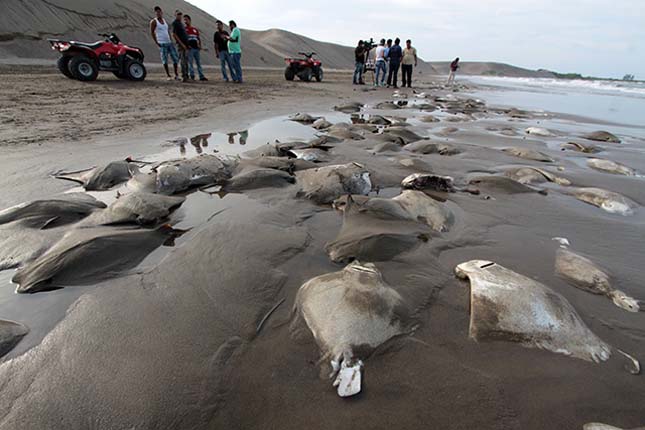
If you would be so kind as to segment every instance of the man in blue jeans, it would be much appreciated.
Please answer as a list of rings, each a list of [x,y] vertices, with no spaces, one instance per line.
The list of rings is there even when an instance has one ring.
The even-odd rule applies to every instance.
[[[402,49],[400,45],[400,38],[395,38],[394,45],[390,48],[389,52],[390,68],[388,76],[387,85],[388,87],[393,86],[394,88],[398,88],[398,73],[403,55]]]
[[[219,20],[216,22],[217,26],[217,30],[214,35],[214,45],[216,56],[220,62],[222,75],[225,82],[229,82],[229,78],[227,72],[227,66],[229,70],[232,77],[233,75],[229,55],[227,38],[229,37],[229,33],[224,29],[224,25],[222,21]]]
[[[374,86],[384,86],[386,78],[387,72],[386,54],[385,39],[382,39],[376,49],[375,54],[376,59],[375,64],[376,73]],[[379,76],[381,77],[379,85]]]
[[[355,50],[355,70],[353,76],[353,85],[364,85],[363,77],[363,73],[365,68],[365,50],[363,41],[360,39]]]
[[[188,54],[189,75],[191,80],[195,80],[195,75],[194,64],[195,62],[200,81],[207,81],[207,79],[204,75],[201,63],[200,52],[202,48],[201,43],[201,39],[199,30],[191,25],[191,18],[187,13],[184,17],[184,22],[188,39],[188,45],[189,49]]]
[[[232,33],[227,37],[229,58],[231,67],[231,73],[233,82],[242,84],[243,80],[241,62],[241,33],[234,20],[230,20],[229,25]]]

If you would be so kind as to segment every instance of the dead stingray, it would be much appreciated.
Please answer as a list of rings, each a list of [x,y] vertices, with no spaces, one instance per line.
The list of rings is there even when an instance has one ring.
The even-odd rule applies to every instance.
[[[275,169],[284,171],[290,173],[290,174],[296,171],[317,167],[316,163],[299,159],[280,157],[267,156],[253,159],[242,159],[237,166],[235,173],[238,174],[243,172],[260,168],[265,169]]]
[[[135,192],[133,193],[121,196],[106,209],[95,212],[80,223],[80,227],[123,224],[135,224],[148,225],[157,224],[168,217],[172,211],[176,209],[184,203],[185,197],[168,196],[143,192]]]
[[[354,102],[351,102],[340,105],[334,107],[334,110],[345,113],[354,113],[359,112],[364,105],[362,103]]]
[[[561,246],[556,253],[555,270],[557,274],[563,278],[569,283],[574,286],[588,292],[609,297],[615,305],[630,312],[638,312],[645,309],[645,303],[628,296],[623,292],[612,287],[610,276],[589,259],[574,252],[565,246]]]
[[[29,331],[29,329],[23,324],[5,320],[0,320],[0,358],[12,350]]]
[[[616,136],[609,132],[605,131],[598,131],[591,133],[582,137],[588,140],[603,142],[614,143],[621,143],[621,140]]]
[[[470,179],[469,184],[479,187],[508,194],[537,193],[545,195],[547,194],[547,190],[542,190],[536,189],[505,176],[487,175],[485,176],[477,176]]]
[[[414,173],[404,178],[401,184],[402,188],[406,189],[423,190],[428,190],[444,192],[455,192],[454,179],[449,176],[443,176],[431,174]]]
[[[289,117],[289,120],[306,124],[312,124],[321,117],[314,117],[308,114],[304,113],[298,113]]]
[[[627,176],[635,176],[636,174],[635,170],[629,167],[619,163],[610,160],[595,158],[588,158],[587,161],[587,165],[592,168],[603,172]]]
[[[538,151],[533,150],[519,147],[511,147],[502,149],[502,151],[510,155],[521,158],[534,161],[545,162],[553,162],[553,159],[547,155]]]
[[[427,224],[434,230],[438,232],[447,232],[454,221],[454,217],[451,211],[443,204],[437,201],[421,191],[409,190],[403,190],[400,195],[390,199],[386,198],[358,196],[343,196],[335,200],[332,206],[338,210],[344,211],[350,197],[358,206],[360,212],[368,212],[377,218],[390,219],[394,220],[399,219],[404,220],[415,221]]]
[[[292,324],[292,328],[297,328],[302,318],[313,335],[322,353],[322,360],[331,360],[333,372],[329,377],[333,378],[340,369],[334,385],[338,385],[338,394],[344,397],[359,393],[361,385],[359,360],[366,359],[378,346],[395,337],[412,331],[410,311],[400,295],[384,280],[379,270],[371,263],[362,264],[357,261],[345,267],[342,271],[321,275],[310,280],[300,287],[295,300],[294,311],[297,317]],[[344,373],[349,373],[347,382]],[[353,372],[343,370],[355,368]],[[358,378],[353,384],[351,378]]]
[[[514,272],[490,261],[474,260],[458,265],[455,270],[456,274],[460,279],[469,279],[471,289],[470,308],[471,312],[469,332],[470,337],[478,341],[499,340],[517,342],[528,348],[539,348],[589,361],[600,362],[608,360],[611,354],[611,347],[595,335],[585,324],[575,310],[565,298],[547,287],[529,278]]]
[[[391,125],[392,121],[382,116],[378,115],[370,115],[370,116],[367,122],[368,124],[377,125],[384,125],[382,126]]]
[[[636,203],[623,195],[610,191],[598,188],[588,187],[586,188],[576,188],[568,190],[568,194],[572,195],[579,200],[589,204],[593,205],[613,214],[619,214],[625,216],[633,214],[638,207]]]
[[[286,155],[281,146],[274,144],[268,143],[263,145],[256,149],[244,152],[241,157],[244,158],[253,159],[263,157],[280,157]]]
[[[544,128],[534,127],[530,127],[525,130],[526,134],[538,136],[543,137],[551,137],[555,135],[550,131]]]
[[[514,180],[523,184],[529,184],[551,182],[561,185],[571,185],[570,181],[564,178],[558,177],[543,169],[527,166],[523,166],[521,167],[505,169],[505,175]]]
[[[583,430],[628,430],[623,428],[615,427],[610,425],[599,423],[588,423],[583,426]],[[645,427],[637,427],[639,428],[630,429],[633,430],[645,430]]]
[[[435,123],[440,122],[440,120],[434,116],[430,115],[426,115],[422,117],[419,120],[425,123]]]
[[[0,226],[0,271],[15,268],[34,260],[40,256],[63,236],[65,232],[63,227],[49,228],[45,229],[33,228],[23,220],[19,220]]]
[[[343,165],[334,165],[301,171],[296,174],[298,181],[302,188],[298,195],[320,204],[329,204],[335,199],[345,194],[351,194],[368,195],[372,188],[372,184],[369,171],[361,165],[357,163],[350,163]]]
[[[443,143],[430,142],[426,140],[421,140],[406,145],[402,148],[413,153],[426,154],[437,154],[445,156],[450,156],[459,154],[461,151],[456,147],[454,145]]]
[[[231,178],[223,185],[222,189],[227,192],[237,192],[270,187],[284,187],[295,183],[296,179],[288,173],[280,170],[270,169],[256,169],[243,172],[236,175]]]
[[[594,153],[601,152],[601,149],[593,145],[589,145],[576,142],[569,142],[561,145],[563,150],[565,149],[569,149],[580,152],[585,153]]]
[[[170,195],[182,192],[194,187],[221,184],[230,178],[237,161],[225,160],[213,155],[204,154],[190,159],[183,159],[164,162],[154,167],[154,171],[149,174],[140,174],[136,176],[128,183],[128,187],[134,190]]]
[[[71,193],[60,195],[52,198],[32,201],[20,204],[4,210],[0,212],[0,225],[22,220],[21,225],[25,227],[40,229],[58,226],[76,222],[86,217],[98,209],[105,208],[105,204],[97,200],[91,195],[84,193]]]
[[[56,178],[67,180],[79,183],[88,191],[99,191],[108,190],[117,185],[127,181],[140,171],[136,164],[126,161],[115,161],[104,165],[80,171],[74,172],[60,173],[55,175]]]
[[[398,137],[402,139],[405,144],[422,140],[427,140],[428,138],[421,136],[405,127],[389,127],[384,130],[384,133]]]
[[[330,160],[330,155],[325,150],[318,148],[304,148],[300,149],[292,149],[287,151],[287,155],[291,157],[306,161],[315,163],[326,162]]]
[[[391,101],[384,101],[386,102],[381,102],[375,105],[374,108],[380,110],[397,110],[401,108],[399,105]]]
[[[329,136],[340,139],[345,140],[363,140],[366,138],[362,134],[355,132],[348,128],[330,128],[328,130]]]
[[[312,127],[318,130],[324,130],[330,128],[333,124],[325,119],[326,118],[318,118],[312,125]]]
[[[166,225],[154,230],[107,227],[73,229],[51,248],[35,260],[20,268],[12,278],[12,282],[17,284],[16,293],[32,293],[60,288],[67,286],[89,284],[117,276],[135,267],[141,262],[154,250],[165,243],[171,243],[172,239],[183,233]]]
[[[425,223],[410,220],[404,209],[397,209],[402,215],[397,217],[391,206],[383,208],[363,208],[349,197],[345,205],[343,220],[343,225],[336,239],[326,244],[325,249],[332,261],[337,262],[350,261],[356,259],[367,261],[387,261],[402,253],[412,249],[429,239],[432,231]]]

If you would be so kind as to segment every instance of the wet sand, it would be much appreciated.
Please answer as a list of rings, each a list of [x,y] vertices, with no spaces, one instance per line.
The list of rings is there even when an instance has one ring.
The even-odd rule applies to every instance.
[[[336,237],[343,223],[341,212],[297,197],[298,185],[222,195],[191,191],[185,203],[168,220],[175,228],[191,229],[171,247],[160,247],[130,274],[96,284],[30,295],[14,295],[9,280],[14,271],[0,272],[0,318],[19,321],[30,327],[31,332],[0,363],[0,429],[63,428],[313,428],[580,429],[585,422],[599,421],[630,429],[645,423],[643,378],[626,372],[619,354],[600,365],[506,342],[477,343],[468,338],[469,286],[453,276],[454,266],[470,259],[488,259],[544,283],[568,299],[592,331],[604,341],[641,359],[645,358],[644,313],[626,313],[606,299],[572,287],[554,274],[555,237],[568,237],[574,249],[590,256],[612,274],[614,284],[636,298],[645,298],[642,276],[645,179],[607,174],[588,168],[584,159],[593,155],[561,150],[561,144],[571,141],[593,143],[604,150],[592,156],[614,160],[645,173],[643,129],[595,124],[582,118],[532,112],[527,119],[512,118],[489,105],[468,116],[447,113],[450,103],[431,98],[448,94],[429,79],[418,86],[430,97],[417,100],[438,106],[434,112],[423,112],[413,106],[391,111],[373,109],[378,102],[397,99],[390,90],[366,91],[346,84],[339,73],[325,83],[286,85],[278,72],[252,72],[240,98],[236,88],[214,82],[205,87],[188,85],[191,101],[178,119],[156,121],[154,111],[137,116],[140,101],[157,93],[176,94],[181,85],[151,80],[144,89],[127,87],[135,96],[122,113],[114,112],[117,81],[105,81],[88,87],[51,74],[38,74],[40,92],[52,87],[78,91],[100,91],[114,103],[95,108],[89,92],[82,97],[85,115],[97,109],[109,125],[131,117],[123,131],[85,128],[82,122],[45,123],[46,130],[29,126],[39,122],[36,107],[27,107],[21,128],[3,121],[2,132],[12,139],[0,148],[6,180],[1,184],[2,207],[79,187],[49,177],[52,172],[77,169],[127,157],[153,161],[203,153],[238,154],[268,142],[311,139],[314,135],[312,127],[287,121],[287,115],[299,112],[322,115],[332,122],[351,121],[350,115],[333,111],[333,106],[349,100],[368,104],[361,114],[406,118],[412,130],[434,142],[454,145],[461,153],[449,156],[401,151],[375,154],[376,136],[365,132],[366,139],[335,144],[326,164],[361,163],[371,172],[373,184],[386,196],[398,195],[401,179],[418,170],[399,164],[400,159],[418,159],[431,167],[433,173],[453,176],[457,182],[512,166],[536,166],[570,180],[575,187],[592,186],[619,192],[640,205],[632,216],[610,214],[563,193],[566,187],[548,183],[536,185],[549,193],[510,194],[501,189],[482,187],[480,196],[461,193],[443,195],[456,219],[451,229],[391,259],[374,263],[409,306],[419,327],[411,334],[383,344],[366,360],[362,394],[342,400],[321,373],[320,352],[308,331],[290,328],[294,300],[299,287],[310,278],[345,267],[331,261],[323,248]],[[498,151],[510,146],[535,149],[555,159],[551,164],[525,160]],[[580,134],[605,128],[621,137],[623,144],[586,142]],[[531,126],[548,127],[555,137],[526,136],[523,130]],[[2,119],[20,117],[19,107],[4,109]],[[267,313],[284,298],[284,303],[256,330]],[[427,124],[418,119],[431,113],[441,121]],[[114,199],[115,191],[93,193],[103,200]],[[225,106],[211,99],[210,94],[224,94]],[[67,126],[84,136],[70,141]],[[20,82],[20,76],[3,75],[4,79]],[[466,98],[464,87],[455,97]]]

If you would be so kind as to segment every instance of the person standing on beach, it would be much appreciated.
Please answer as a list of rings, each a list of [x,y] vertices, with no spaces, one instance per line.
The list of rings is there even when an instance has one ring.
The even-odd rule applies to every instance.
[[[217,30],[214,35],[214,45],[216,57],[219,59],[221,68],[222,75],[225,82],[230,82],[226,70],[228,66],[231,76],[233,76],[232,70],[229,57],[228,46],[227,38],[229,37],[229,33],[224,29],[224,25],[222,21],[219,20],[216,22],[217,26]]]
[[[387,82],[387,86],[390,87],[398,88],[398,73],[403,55],[402,50],[400,44],[400,39],[396,38],[393,45],[390,49],[388,55],[390,62],[388,78]]]
[[[176,10],[175,13],[175,20],[172,24],[172,34],[177,46],[177,52],[178,50],[181,66],[182,82],[188,82],[188,63],[189,39],[182,21],[183,15],[182,11]]]
[[[365,50],[363,41],[360,39],[355,50],[355,68],[353,76],[353,85],[364,85],[363,76],[364,69],[365,65]]]
[[[408,88],[411,88],[412,74],[414,67],[417,67],[418,61],[417,56],[417,52],[416,48],[412,47],[411,40],[406,40],[406,47],[403,51],[402,66],[402,86],[406,88],[406,82]]]
[[[375,66],[376,72],[374,85],[379,87],[379,76],[381,76],[380,86],[385,86],[385,82],[387,73],[387,67],[385,54],[386,52],[385,39],[381,39],[381,40],[375,51]]]
[[[456,73],[460,66],[459,67],[459,62],[460,60],[458,56],[450,65],[450,73],[449,75],[447,84],[450,85],[454,84]]]
[[[154,10],[156,17],[150,21],[150,31],[153,39],[159,47],[160,51],[161,61],[169,81],[173,79],[170,74],[168,64],[168,56],[170,56],[173,62],[174,72],[174,79],[178,81],[178,54],[172,42],[171,35],[168,23],[163,19],[163,11],[159,6],[155,6]]]
[[[192,21],[190,16],[186,14],[184,17],[184,21],[189,44],[188,58],[189,72],[191,80],[195,80],[195,75],[194,64],[195,62],[200,81],[205,81],[209,80],[204,76],[201,63],[200,52],[202,48],[201,39],[199,30],[191,25]]]
[[[230,64],[230,68],[233,82],[238,83],[242,83],[243,81],[241,61],[241,31],[237,26],[235,21],[231,20],[229,26],[231,30],[231,34],[227,37],[228,43],[228,49]]]

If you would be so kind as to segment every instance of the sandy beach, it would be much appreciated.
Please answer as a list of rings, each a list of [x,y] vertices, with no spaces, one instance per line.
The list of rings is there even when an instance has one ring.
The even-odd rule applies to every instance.
[[[254,429],[581,429],[586,422],[605,422],[628,430],[645,424],[643,376],[629,373],[631,362],[617,350],[645,360],[644,314],[619,308],[607,297],[574,287],[554,270],[560,237],[568,239],[570,247],[610,273],[612,286],[637,299],[645,299],[642,275],[645,190],[645,132],[641,125],[548,111],[531,111],[487,104],[487,89],[462,81],[454,88],[445,88],[443,76],[415,75],[416,88],[397,91],[350,85],[349,73],[328,72],[323,83],[288,83],[278,70],[250,70],[243,85],[223,84],[209,68],[209,83],[183,84],[165,81],[155,68],[143,84],[102,77],[97,83],[72,82],[49,68],[37,66],[0,67],[0,98],[10,101],[0,109],[1,210],[20,203],[76,191],[110,204],[133,191],[124,182],[104,191],[91,191],[52,176],[131,157],[149,175],[152,163],[214,155],[243,164],[223,183],[189,188],[175,194],[186,198],[182,205],[150,226],[128,228],[152,231],[167,223],[183,234],[143,255],[133,246],[124,252],[122,268],[100,268],[117,255],[80,256],[57,290],[15,295],[11,278],[30,264],[0,272],[0,319],[20,322],[31,330],[0,362],[0,429],[123,429],[127,428]],[[340,398],[328,377],[329,361],[296,307],[299,288],[310,279],[343,270],[351,260],[374,264],[406,309],[408,330],[360,354],[364,363],[362,393],[350,398]],[[599,363],[542,348],[526,348],[513,339],[475,340],[470,336],[471,284],[455,276],[455,266],[471,260],[488,260],[540,283],[568,302],[593,334],[611,348],[611,356]],[[448,214],[445,229],[434,229],[426,217],[394,222],[362,209],[355,214],[309,196],[303,188],[307,170],[355,162],[370,174],[370,199],[399,197],[403,179],[415,173],[453,177],[456,192],[425,191]],[[327,136],[315,165],[298,165],[257,185],[234,185],[236,175],[254,170],[271,156],[257,153],[283,143],[308,142]],[[575,192],[582,188],[598,188],[618,193],[630,201],[629,213],[620,214],[582,201]],[[610,160],[633,169],[633,174],[614,174],[589,167],[588,158]],[[64,234],[79,228],[74,223],[42,229],[46,252]],[[342,126],[320,130],[288,118],[302,112]],[[524,168],[539,168],[538,180],[521,183],[509,173]],[[613,133],[622,143],[591,141],[582,136],[601,130]],[[0,240],[9,245],[21,227],[2,225]],[[334,108],[352,102],[363,105],[353,115]],[[597,153],[581,153],[573,143],[596,146]],[[82,281],[74,281],[74,272],[89,272]],[[531,126],[545,132],[528,134]]]

